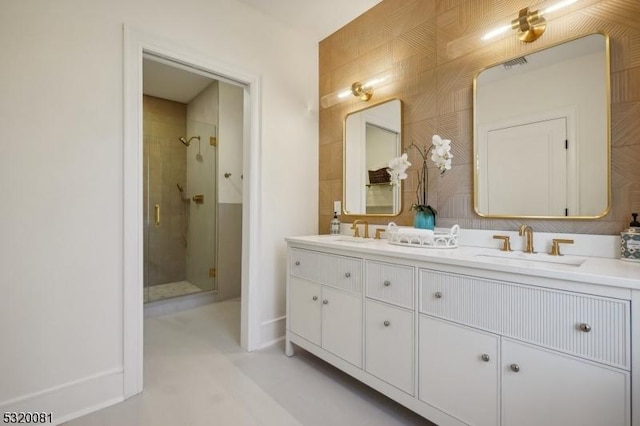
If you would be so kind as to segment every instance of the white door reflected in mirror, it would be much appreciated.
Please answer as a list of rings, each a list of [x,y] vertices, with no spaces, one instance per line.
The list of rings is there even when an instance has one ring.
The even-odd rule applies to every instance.
[[[344,213],[354,215],[371,215],[394,216],[400,213],[401,207],[401,194],[400,187],[391,185],[389,181],[389,175],[385,170],[390,160],[400,155],[402,143],[401,132],[401,102],[397,98],[350,114],[345,119],[344,146]]]
[[[592,34],[496,65],[480,72],[474,81],[474,207],[479,216],[488,217],[598,218],[605,215],[610,209],[609,51],[607,35]]]

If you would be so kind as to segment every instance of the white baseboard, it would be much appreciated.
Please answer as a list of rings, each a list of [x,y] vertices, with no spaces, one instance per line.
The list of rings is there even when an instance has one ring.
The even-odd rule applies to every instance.
[[[260,336],[261,336],[259,348],[260,349],[264,348],[284,339],[285,334],[286,320],[286,315],[281,317],[275,318],[270,320],[264,321],[261,324]]]
[[[0,402],[0,412],[37,412],[52,413],[53,420],[52,424],[57,425],[120,402],[124,400],[123,393],[123,380],[124,376],[122,368],[101,373],[61,385],[6,401]]]

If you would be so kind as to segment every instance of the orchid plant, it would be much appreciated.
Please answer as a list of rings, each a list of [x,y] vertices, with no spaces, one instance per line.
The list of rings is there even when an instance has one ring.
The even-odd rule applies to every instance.
[[[388,163],[391,185],[399,185],[401,180],[407,178],[406,169],[412,165],[408,160],[407,151],[411,148],[415,148],[420,155],[423,161],[418,176],[418,185],[416,191],[417,202],[412,204],[411,210],[424,211],[428,210],[432,212],[434,216],[437,214],[436,210],[428,204],[427,194],[428,184],[428,180],[427,159],[430,158],[436,165],[440,171],[441,175],[451,168],[451,163],[453,156],[451,153],[451,141],[447,139],[443,139],[438,135],[432,136],[432,146],[421,148],[414,143],[408,146],[402,156],[393,159]]]

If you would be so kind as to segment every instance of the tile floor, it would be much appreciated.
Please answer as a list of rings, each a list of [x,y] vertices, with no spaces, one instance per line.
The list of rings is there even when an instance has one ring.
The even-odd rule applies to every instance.
[[[239,347],[240,301],[235,299],[145,320],[144,392],[121,403],[67,423],[68,426],[138,426],[261,425],[355,426],[431,425],[426,420],[310,354],[298,348],[294,357],[285,357],[283,342],[250,354]]]
[[[144,290],[144,302],[150,302],[200,292],[203,290],[187,281],[180,281],[171,283],[150,286]]]

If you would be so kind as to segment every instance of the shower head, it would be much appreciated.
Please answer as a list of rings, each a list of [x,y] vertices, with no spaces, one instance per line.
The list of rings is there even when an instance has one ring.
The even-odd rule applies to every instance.
[[[181,143],[188,147],[193,139],[195,139],[200,140],[200,136],[193,136],[187,140],[185,137],[180,137],[179,139]]]

